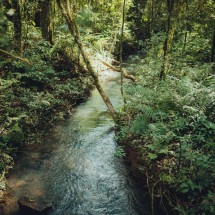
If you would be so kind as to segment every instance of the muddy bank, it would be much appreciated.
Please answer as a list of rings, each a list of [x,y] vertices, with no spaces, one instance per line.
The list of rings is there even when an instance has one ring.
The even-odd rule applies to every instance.
[[[124,146],[125,154],[126,152],[126,157],[124,158],[124,162],[126,163],[129,173],[129,174],[133,179],[134,180],[136,185],[138,186],[142,193],[142,198],[150,202],[149,204],[150,206],[150,214],[159,215],[172,214],[171,210],[173,209],[169,204],[168,200],[164,198],[162,200],[161,196],[156,194],[158,190],[153,190],[153,185],[152,187],[151,181],[153,181],[153,178],[150,178],[152,171],[155,175],[156,174],[156,170],[152,168],[151,169],[149,168],[147,163],[144,163],[144,159],[142,159],[140,151],[137,147],[131,145],[132,140],[128,140],[124,143],[120,142],[119,144]],[[161,192],[166,190],[164,189],[159,191],[161,191]]]

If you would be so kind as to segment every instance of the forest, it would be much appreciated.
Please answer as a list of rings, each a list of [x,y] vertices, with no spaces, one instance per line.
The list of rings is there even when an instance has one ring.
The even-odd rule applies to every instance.
[[[54,0],[0,0],[0,164],[0,213],[4,199],[4,192],[8,191],[7,176],[13,169],[26,147],[33,144],[40,146],[43,138],[58,122],[66,120],[74,114],[74,110],[89,99],[92,91],[96,89],[101,97],[114,124],[117,156],[128,163],[132,177],[139,185],[144,197],[150,200],[150,214],[215,214],[215,63],[215,5],[214,0]],[[103,67],[119,75],[119,84],[121,105],[115,106],[99,78]],[[128,213],[84,212],[80,214],[132,214]]]

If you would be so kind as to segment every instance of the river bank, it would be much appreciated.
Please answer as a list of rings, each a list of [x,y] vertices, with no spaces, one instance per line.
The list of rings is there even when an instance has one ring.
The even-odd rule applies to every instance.
[[[3,67],[0,82],[0,90],[1,88],[0,99],[1,104],[0,111],[0,190],[7,189],[5,177],[9,170],[13,167],[14,163],[21,152],[29,145],[36,144],[40,145],[44,134],[60,120],[67,118],[71,114],[74,107],[84,101],[90,96],[90,92],[93,87],[91,78],[78,60],[77,56],[66,50],[62,53],[62,47],[54,51],[51,57],[45,60],[41,58],[37,61],[33,62],[33,66],[26,65],[25,63],[16,61],[11,62],[3,57],[2,58],[8,63]]]
[[[191,67],[187,66],[187,76],[181,77],[181,69],[176,65],[172,65],[173,69],[169,73],[168,78],[164,81],[160,81],[157,75],[159,72],[159,59],[149,57],[145,58],[139,58],[135,55],[131,60],[129,64],[132,68],[130,70],[136,71],[138,81],[136,85],[131,85],[127,84],[125,88],[126,102],[124,109],[121,113],[121,123],[117,135],[118,142],[125,150],[130,158],[130,164],[134,170],[134,175],[138,175],[138,181],[142,181],[144,186],[151,198],[152,214],[155,207],[159,205],[166,214],[194,214],[198,213],[213,214],[214,212],[214,156],[214,146],[213,146],[215,134],[214,117],[214,71],[211,64],[200,65]],[[206,75],[204,68],[208,69]],[[177,76],[175,70],[179,72]],[[204,73],[204,79],[201,78]],[[194,69],[195,73],[191,73]]]
[[[25,153],[17,163],[14,170],[9,176],[8,183],[11,188],[10,193],[18,199],[24,196],[32,197],[30,198],[35,201],[41,198],[45,199],[53,204],[54,211],[50,214],[129,214],[149,214],[149,209],[148,202],[141,197],[143,194],[135,184],[122,158],[117,158],[115,155],[118,149],[114,137],[114,132],[111,128],[115,125],[108,113],[106,107],[97,91],[94,90],[89,100],[79,106],[71,117],[53,128],[52,132],[43,140],[46,144],[37,149],[30,150],[29,153]],[[104,69],[100,75],[100,80],[115,107],[119,107],[123,104],[120,94],[120,74],[103,67]],[[5,214],[16,214],[17,206],[17,202],[16,205],[10,204],[9,209],[4,208]],[[7,212],[7,210],[13,211],[15,212]]]
[[[195,80],[189,79],[179,79],[172,77],[164,83],[158,80],[150,73],[151,69],[146,64],[143,72],[138,66],[142,68],[145,59],[135,56],[127,64],[128,70],[134,72],[138,78],[135,84],[125,81],[126,104],[124,105],[120,90],[120,74],[107,67],[103,64],[103,57],[94,55],[89,51],[88,55],[95,56],[91,60],[96,67],[101,82],[114,105],[119,110],[118,114],[121,118],[121,123],[117,129],[117,141],[120,145],[116,146],[115,137],[112,129],[114,124],[98,92],[94,90],[89,100],[76,108],[71,117],[54,127],[52,131],[41,141],[47,144],[36,145],[21,156],[14,172],[9,175],[8,181],[11,188],[10,192],[6,194],[8,200],[4,209],[5,215],[16,214],[18,209],[17,200],[26,196],[36,202],[42,198],[52,203],[54,210],[51,214],[73,213],[80,214],[109,214],[113,213],[122,214],[166,214],[170,212],[175,215],[181,211],[188,213],[198,209],[193,207],[192,195],[200,194],[198,199],[194,200],[200,204],[198,210],[203,210],[203,205],[207,205],[205,210],[212,211],[213,207],[209,205],[213,202],[212,196],[206,197],[196,185],[203,187],[205,193],[212,182],[204,183],[206,174],[202,175],[210,165],[209,171],[213,172],[212,165],[213,161],[204,156],[204,151],[200,152],[188,145],[184,145],[180,150],[180,140],[188,138],[183,129],[178,131],[178,122],[187,132],[188,128],[193,137],[190,141],[197,141],[196,135],[203,127],[212,134],[214,130],[210,121],[213,117],[213,112],[208,111],[213,105],[213,100],[209,101],[203,92],[207,91],[209,96],[213,96],[210,79],[205,79],[200,91],[196,90],[200,86],[195,84]],[[192,96],[194,92],[206,102],[204,114],[208,115],[206,122],[204,116],[201,120],[193,119],[193,113],[197,107],[190,112],[188,104],[193,105],[194,100],[189,100],[189,96]],[[193,168],[200,168],[201,181],[196,181],[196,175],[189,171],[188,164]],[[204,132],[200,134],[209,140],[214,136]],[[116,158],[115,154],[123,156],[126,151],[126,159]],[[207,149],[211,157],[211,149],[208,145]],[[183,151],[184,164],[180,157]],[[203,167],[201,154],[205,158]],[[176,92],[173,98],[171,91]],[[121,188],[127,192],[120,192]],[[102,198],[102,204],[98,203]],[[190,162],[194,159],[196,163]],[[195,100],[195,105],[199,103]],[[186,195],[190,196],[187,200]]]

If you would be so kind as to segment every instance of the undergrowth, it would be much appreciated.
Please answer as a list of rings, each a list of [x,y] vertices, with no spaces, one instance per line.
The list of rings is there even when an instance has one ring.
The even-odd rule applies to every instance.
[[[137,169],[142,175],[145,181],[152,200],[152,211],[155,203],[159,202],[164,211],[169,210],[167,204],[172,207],[172,214],[215,214],[215,158],[214,154],[215,144],[215,75],[211,64],[207,63],[192,65],[184,60],[184,64],[180,67],[176,60],[170,65],[169,74],[166,81],[158,81],[159,71],[162,63],[160,59],[155,57],[153,53],[149,53],[148,57],[144,59],[133,58],[129,63],[132,65],[129,69],[135,71],[139,79],[138,83],[125,85],[126,97],[126,104],[124,110],[120,114],[122,120],[122,124],[118,136],[119,142],[125,146],[125,151],[132,150],[138,154],[137,162]]]
[[[68,48],[72,40],[61,40],[53,47],[43,40],[34,41],[30,40],[26,42],[27,46],[23,56],[28,59],[33,65],[29,65],[15,59],[8,58],[8,56],[0,56],[0,127],[0,189],[5,189],[4,177],[7,172],[13,165],[13,158],[17,152],[27,143],[40,142],[40,136],[44,128],[48,128],[59,119],[62,119],[70,114],[70,110],[78,103],[84,100],[89,95],[92,88],[92,81],[80,61],[74,48],[72,52]],[[0,47],[5,49],[7,48],[5,39],[2,44],[0,40]]]

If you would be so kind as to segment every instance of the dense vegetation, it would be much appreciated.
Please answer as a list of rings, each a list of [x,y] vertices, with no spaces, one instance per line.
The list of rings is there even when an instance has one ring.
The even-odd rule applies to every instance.
[[[172,213],[187,214],[215,214],[215,204],[215,159],[214,155],[215,143],[215,96],[214,45],[214,17],[213,13],[214,5],[211,0],[202,2],[197,1],[167,1],[169,5],[156,1],[137,1],[131,5],[129,15],[130,27],[133,31],[134,36],[145,49],[145,59],[140,56],[130,57],[129,69],[134,71],[138,79],[137,84],[126,84],[126,103],[124,109],[121,113],[123,120],[119,134],[119,141],[125,145],[125,149],[130,156],[132,164],[141,175],[151,196],[153,214],[154,206],[159,204],[165,211],[169,210],[167,205],[172,207]]]
[[[4,177],[8,170],[14,163],[12,159],[23,146],[27,143],[40,142],[42,131],[46,130],[58,120],[66,117],[71,113],[70,110],[78,103],[86,99],[89,95],[92,88],[92,80],[80,60],[78,52],[74,47],[74,43],[67,31],[57,33],[54,47],[49,42],[42,38],[41,30],[30,23],[25,24],[25,19],[23,18],[23,26],[24,40],[22,37],[23,49],[20,55],[16,46],[16,42],[13,37],[14,26],[5,16],[7,9],[3,7],[0,14],[1,18],[0,28],[1,32],[4,36],[0,38],[0,49],[7,52],[1,52],[0,59],[0,153],[0,189],[5,189]]]
[[[116,59],[128,58],[126,70],[132,71],[136,78],[136,83],[122,84],[122,93],[126,104],[115,114],[110,102],[106,104],[120,128],[117,134],[118,140],[131,160],[132,165],[145,185],[151,197],[153,215],[155,206],[174,214],[215,214],[215,157],[214,153],[215,145],[215,74],[214,59],[215,45],[214,14],[215,6],[212,0],[169,0],[165,1],[153,0],[130,0],[126,2],[117,0],[103,1],[12,1],[3,0],[0,4],[0,32],[2,36],[0,40],[0,176],[1,190],[3,186],[4,175],[13,164],[12,158],[25,143],[39,141],[38,135],[44,127],[65,116],[74,105],[88,95],[93,83],[101,94],[106,103],[107,97],[103,92],[88,61],[87,48],[99,53],[104,57],[114,55]],[[125,5],[125,23],[118,22],[124,18],[121,5]],[[71,5],[71,12],[66,6]]]

